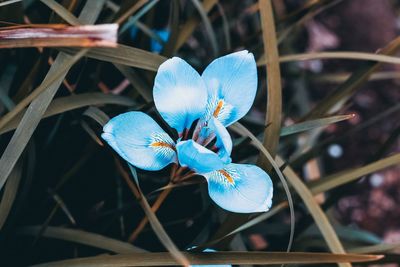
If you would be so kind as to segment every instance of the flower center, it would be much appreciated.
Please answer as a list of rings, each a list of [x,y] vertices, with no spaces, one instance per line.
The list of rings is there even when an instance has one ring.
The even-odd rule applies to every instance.
[[[213,113],[213,117],[217,118],[224,104],[224,101],[223,100],[219,100],[217,105]]]

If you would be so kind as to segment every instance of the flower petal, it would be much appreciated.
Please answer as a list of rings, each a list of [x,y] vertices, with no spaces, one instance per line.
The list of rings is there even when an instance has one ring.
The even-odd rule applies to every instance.
[[[207,91],[204,82],[198,73],[186,62],[180,58],[174,57],[161,64],[156,75],[153,93],[155,104],[159,112],[163,118],[169,125],[177,130],[181,136],[185,129],[189,129],[194,121],[203,115],[207,101]]]
[[[198,142],[206,146],[208,144],[216,137],[216,141],[215,146],[217,150],[217,153],[225,164],[231,163],[230,155],[232,150],[232,145],[233,147],[231,136],[227,130],[218,119],[212,117],[201,129],[199,135]]]
[[[195,171],[200,174],[205,173],[211,172],[215,170],[220,169],[224,166],[223,162],[217,154],[210,150],[191,140],[183,141],[178,143],[176,147],[177,149],[178,158],[180,165],[187,167]]]
[[[222,208],[232,212],[242,213],[263,212],[268,211],[272,203],[273,187],[272,182],[268,174],[258,167],[254,165],[242,164],[230,164],[221,169],[205,174],[208,184],[208,189],[210,197]]]
[[[209,121],[208,126],[212,129],[216,136],[216,141],[215,146],[217,147],[218,151],[217,153],[224,162],[226,164],[227,164],[231,163],[231,159],[230,157],[232,150],[232,146],[233,146],[231,137],[228,131],[227,130],[218,119],[213,118]]]
[[[120,156],[133,165],[144,170],[159,170],[171,163],[177,161],[174,142],[152,118],[143,112],[128,112],[119,115],[113,118],[103,127],[103,132],[102,137]]]
[[[205,120],[209,119],[213,116],[219,119],[224,126],[228,126],[240,119],[247,113],[253,104],[257,89],[257,72],[256,63],[253,54],[243,49],[243,51],[232,53],[214,60],[205,70],[202,75],[207,87],[208,93],[208,97],[207,112],[205,116]]]

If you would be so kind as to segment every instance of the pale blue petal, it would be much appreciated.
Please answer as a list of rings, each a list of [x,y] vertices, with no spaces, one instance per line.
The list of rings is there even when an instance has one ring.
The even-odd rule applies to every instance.
[[[181,135],[185,129],[189,129],[194,121],[203,115],[207,102],[207,91],[204,82],[198,73],[186,62],[180,58],[174,57],[164,62],[159,68],[155,80],[153,94],[156,107],[159,112],[165,121]]]
[[[233,146],[231,137],[228,131],[227,130],[218,119],[212,118],[213,119],[209,120],[208,126],[212,129],[216,136],[216,141],[215,146],[217,147],[218,151],[217,153],[224,162],[226,164],[227,164],[231,163],[231,159],[230,157],[232,150],[232,146]]]
[[[224,126],[228,126],[240,119],[247,113],[253,104],[257,89],[257,69],[255,60],[253,54],[246,50],[238,52],[232,53],[214,60],[205,70],[202,75],[207,87],[209,94],[207,108],[207,112],[204,119],[207,120],[213,116],[218,118]]]
[[[178,159],[181,166],[187,167],[195,171],[200,174],[205,173],[211,172],[215,170],[220,169],[224,166],[223,162],[217,154],[210,150],[191,140],[183,141],[178,143],[176,147],[178,156]]]
[[[209,195],[214,202],[222,208],[229,211],[239,213],[265,212],[270,208],[272,203],[273,187],[272,182],[268,174],[258,167],[254,165],[242,164],[228,164],[223,169],[204,174],[207,180]]]
[[[217,150],[217,153],[225,164],[231,163],[230,155],[232,150],[232,140],[230,135],[226,128],[222,124],[218,119],[212,117],[202,128],[200,131],[198,141],[201,144],[208,145],[215,137],[216,139],[215,146]]]
[[[164,130],[149,116],[142,112],[128,112],[119,115],[111,119],[103,128],[102,138],[123,158],[131,164],[139,168],[146,170],[159,170],[171,163],[177,161],[174,142]]]

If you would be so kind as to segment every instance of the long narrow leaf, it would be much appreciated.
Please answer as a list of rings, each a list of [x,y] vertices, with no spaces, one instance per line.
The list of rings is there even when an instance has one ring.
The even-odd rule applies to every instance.
[[[276,252],[226,252],[204,253],[195,253],[181,252],[188,258],[192,264],[210,265],[225,264],[245,264],[262,265],[285,264],[322,264],[344,262],[363,262],[374,261],[383,257],[376,255],[337,254],[319,253],[306,253],[294,252],[290,253]],[[67,260],[49,263],[39,264],[32,267],[85,267],[99,267],[97,266],[110,267],[147,266],[174,266],[179,263],[167,253],[135,253],[130,255],[100,256]]]
[[[266,55],[267,75],[267,86],[268,94],[266,106],[266,117],[265,124],[267,126],[264,132],[264,146],[274,157],[279,141],[281,124],[282,102],[282,97],[281,76],[280,72],[278,47],[272,6],[272,2],[269,0],[260,0],[259,5],[263,35],[264,50]],[[271,168],[264,156],[260,156],[259,164],[265,168],[270,169]]]
[[[303,122],[281,128],[280,136],[285,136],[305,131],[317,128],[326,126],[334,123],[353,118],[354,117],[353,113],[348,115],[341,115],[324,118],[313,120]]]
[[[283,171],[286,176],[301,198],[309,211],[315,222],[322,234],[330,249],[334,253],[346,253],[337,235],[324,212],[314,198],[311,192],[307,187],[290,167],[291,166],[286,166]],[[343,267],[348,266],[352,266],[348,263],[342,263],[339,265]],[[282,166],[284,162],[278,157],[278,164]]]
[[[156,54],[140,49],[119,44],[116,48],[94,48],[89,51],[86,56],[96,59],[113,63],[144,69],[153,71],[157,71],[160,64],[164,62],[166,58]],[[73,48],[62,48],[60,50],[72,53],[77,51]]]
[[[144,250],[134,246],[128,243],[117,240],[97,234],[75,229],[71,229],[59,227],[47,226],[42,235],[43,237],[58,239],[82,244],[106,250],[120,254],[128,254],[138,252],[144,252]],[[18,230],[18,234],[36,236],[41,230],[42,226],[28,226],[22,228]]]
[[[344,184],[348,183],[357,179],[363,176],[394,165],[400,164],[400,153],[391,156],[377,161],[362,167],[345,171],[340,172],[318,180],[311,182],[309,186],[314,195],[316,194],[330,190]]]
[[[112,104],[126,106],[134,106],[135,102],[130,98],[122,96],[100,93],[84,93],[82,94],[77,94],[69,96],[57,98],[53,100],[45,112],[42,118],[45,118],[69,111],[87,106],[98,105],[103,105]],[[16,128],[20,122],[23,116],[23,111],[17,115],[2,128],[0,130],[0,134],[7,132]]]

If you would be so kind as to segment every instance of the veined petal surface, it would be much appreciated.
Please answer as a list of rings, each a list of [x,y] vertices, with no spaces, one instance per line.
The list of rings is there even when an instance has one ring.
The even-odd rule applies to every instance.
[[[111,119],[103,128],[102,138],[123,158],[131,164],[141,169],[154,171],[159,170],[171,163],[177,161],[174,142],[166,132],[149,116],[142,112],[128,112],[119,115]]]
[[[224,163],[218,155],[212,151],[206,148],[192,140],[188,140],[186,141],[182,141],[178,143],[176,147],[177,149],[178,159],[181,166],[187,167],[191,169],[200,174],[211,172],[215,170],[220,169],[224,166]]]
[[[222,208],[231,212],[242,213],[264,212],[270,209],[272,203],[273,189],[272,182],[268,174],[258,167],[254,165],[244,164],[234,164],[232,163],[221,169],[203,175],[207,178],[209,195],[214,202]]]
[[[184,130],[190,128],[193,122],[201,117],[204,113],[207,102],[207,90],[203,80],[200,76],[197,71],[192,68],[187,62],[182,59],[177,57],[174,57],[161,64],[156,75],[153,93],[155,104],[157,109],[163,118],[171,127],[176,129],[181,136]]]
[[[208,67],[204,71],[202,75],[207,87],[208,93],[208,98],[206,112],[204,119],[206,121],[212,117],[218,118],[224,126],[228,126],[240,119],[247,113],[253,104],[257,89],[257,69],[255,60],[253,54],[246,50],[235,52],[219,58],[210,63]]]

